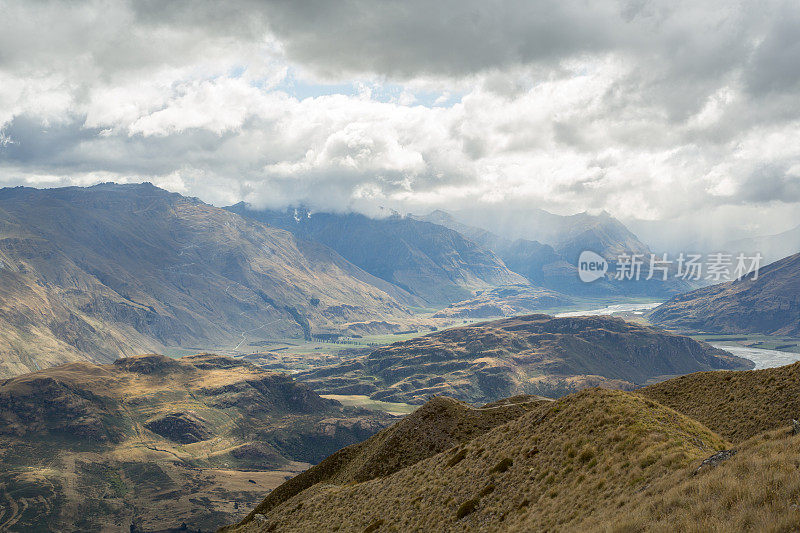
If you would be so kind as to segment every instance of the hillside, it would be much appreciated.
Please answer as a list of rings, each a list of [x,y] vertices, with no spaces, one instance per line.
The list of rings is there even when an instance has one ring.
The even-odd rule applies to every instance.
[[[652,311],[648,318],[654,323],[673,329],[719,333],[757,333],[783,335],[800,335],[800,254],[795,254],[761,268],[755,281],[751,274],[734,281],[711,286],[674,297]]]
[[[213,355],[188,356],[176,361],[156,354],[120,359],[113,364],[71,363],[0,382],[0,497],[5,503],[0,515],[0,529],[14,531],[76,530],[111,531],[127,530],[132,521],[145,530],[178,527],[183,521],[194,528],[212,529],[237,518],[283,480],[348,444],[360,442],[391,422],[394,417],[341,406],[338,402],[324,399],[285,375],[264,371],[248,363]]]
[[[566,306],[574,303],[570,297],[550,290],[523,285],[511,285],[507,286],[479,291],[475,296],[462,301],[453,303],[433,314],[432,317],[445,319],[456,318],[492,318],[513,316]]]
[[[519,417],[532,410],[542,410],[549,404],[550,400],[524,396],[512,398],[505,402],[475,408],[453,399],[441,396],[433,399],[399,422],[361,443],[352,445],[337,452],[315,466],[288,481],[272,492],[251,514],[264,514],[302,491],[321,483],[342,485],[363,482],[390,475],[427,458],[470,440],[497,426]]]
[[[732,442],[741,442],[800,416],[800,362],[783,367],[740,372],[699,372],[646,387],[639,392],[645,396],[694,418]]]
[[[691,381],[726,383],[731,375],[738,393],[753,383],[776,404],[796,402],[797,391],[784,388],[788,380],[797,380],[798,365],[765,371],[702,373],[668,381],[638,393],[593,389],[572,394],[553,403],[533,403],[528,411],[459,442],[439,453],[419,459],[396,471],[379,472],[358,480],[350,476],[325,478],[279,500],[266,500],[240,523],[224,532],[280,532],[335,530],[344,532],[419,531],[720,531],[792,531],[797,529],[796,499],[800,489],[797,471],[800,436],[791,430],[790,420],[778,416],[750,434],[736,433],[732,442],[700,422],[657,401],[651,393],[654,389],[673,390],[677,399]],[[726,400],[730,394],[723,388],[708,388],[691,398],[684,398],[683,405],[704,409],[703,404]],[[729,419],[729,428],[747,424],[752,412],[744,408],[720,414],[716,419]],[[351,446],[347,461],[368,464],[373,457]],[[739,405],[750,405],[760,416],[763,403],[757,394],[746,394]],[[461,411],[440,411],[438,425],[447,426]],[[408,421],[411,417],[364,442],[363,449]],[[438,397],[419,410],[434,409],[449,401]],[[395,447],[402,450],[418,437],[411,432]],[[380,456],[373,463],[383,465],[387,458]],[[280,494],[293,480],[274,491]]]
[[[311,213],[303,210],[271,211],[256,211],[241,203],[226,209],[287,230],[305,239],[321,243],[333,249],[349,261],[373,275],[406,291],[420,302],[431,304],[447,304],[470,297],[477,290],[512,284],[527,284],[522,276],[510,271],[494,253],[474,243],[457,232],[439,225],[414,219],[410,217],[392,216],[380,220],[357,214]]]
[[[702,425],[663,406],[626,392],[593,390],[566,397],[541,410],[535,410],[450,449],[387,476],[355,484],[318,484],[264,513],[253,515],[234,531],[318,531],[334,529],[341,531],[516,531],[575,530],[592,513],[617,512],[629,496],[673,470],[683,468],[727,447],[727,443]]]
[[[651,380],[703,370],[752,368],[752,363],[692,339],[606,316],[555,318],[545,315],[529,315],[450,329],[382,347],[369,354],[336,364],[300,373],[296,377],[322,393],[345,394],[368,394],[373,399],[418,404],[433,395],[442,394],[472,403],[482,403],[517,394],[537,394],[545,396],[559,396],[584,388],[601,385],[613,388],[632,389]]]
[[[0,335],[5,340],[0,349],[0,376],[10,376],[73,360],[110,361],[120,356],[172,347],[234,347],[247,336],[305,337],[316,331],[326,331],[351,321],[407,318],[407,312],[391,294],[399,290],[353,265],[325,246],[300,240],[292,234],[147,184],[129,185],[104,184],[86,188],[34,189],[21,187],[0,189]]]

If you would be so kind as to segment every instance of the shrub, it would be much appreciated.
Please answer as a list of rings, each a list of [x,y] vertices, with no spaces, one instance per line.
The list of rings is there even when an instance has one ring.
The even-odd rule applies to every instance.
[[[512,459],[505,457],[497,464],[492,468],[491,472],[497,472],[502,473],[508,470],[508,469],[513,463]]]
[[[462,503],[459,507],[456,514],[456,519],[459,520],[470,514],[474,512],[479,502],[478,498],[472,498]]]

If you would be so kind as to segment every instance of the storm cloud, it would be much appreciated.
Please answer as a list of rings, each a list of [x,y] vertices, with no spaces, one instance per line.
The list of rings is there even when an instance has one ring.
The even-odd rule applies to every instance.
[[[530,206],[562,213],[603,209],[623,219],[676,219],[699,211],[728,213],[727,206],[771,206],[783,218],[772,221],[765,215],[763,231],[779,230],[800,199],[800,7],[796,2],[564,1],[320,2],[29,2],[0,0],[0,163],[0,184],[44,186],[144,180],[221,205],[241,200],[272,207],[303,204],[319,209],[377,211],[383,206],[405,211],[463,207],[470,204]]]

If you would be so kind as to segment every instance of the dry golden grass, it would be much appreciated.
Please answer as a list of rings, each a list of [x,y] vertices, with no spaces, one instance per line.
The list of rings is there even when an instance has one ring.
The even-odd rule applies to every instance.
[[[734,532],[748,531],[769,532],[800,531],[800,437],[791,435],[786,428],[763,433],[740,444],[737,454],[715,468],[693,475],[691,469],[681,470],[659,481],[633,498],[613,516],[606,514],[593,518],[590,528],[618,533],[639,531]]]
[[[800,419],[800,362],[782,367],[753,371],[729,372],[703,372],[684,376],[641,389],[639,393],[694,418],[733,442],[740,442],[771,429],[788,425],[792,419]]]
[[[594,389],[566,397],[540,411],[534,411],[491,430],[469,441],[385,477],[354,484],[317,484],[243,525],[237,531],[363,531],[380,521],[375,531],[536,531],[581,529],[588,517],[612,514],[626,505],[634,495],[675,471],[691,469],[706,457],[729,446],[728,442],[692,419],[642,396],[625,392]]]
[[[267,513],[285,501],[316,484],[322,483],[344,485],[385,477],[418,462],[485,433],[492,428],[517,418],[530,411],[545,409],[550,400],[521,396],[476,409],[454,399],[443,397],[435,398],[398,423],[379,432],[364,442],[347,447],[329,457],[316,466],[288,481],[272,492],[245,520],[251,519],[254,515]]]

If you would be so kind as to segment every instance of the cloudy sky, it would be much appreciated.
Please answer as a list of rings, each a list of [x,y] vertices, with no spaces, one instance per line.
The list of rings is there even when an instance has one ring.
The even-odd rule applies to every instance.
[[[563,214],[604,209],[623,220],[671,220],[672,228],[687,228],[696,222],[758,233],[778,232],[798,223],[800,203],[800,4],[795,1],[520,0],[515,2],[482,0],[298,2],[288,1],[64,2],[0,0],[0,185],[54,186],[112,181],[146,181],[223,206],[241,200],[270,208],[302,203],[317,209],[375,211],[378,205],[415,213],[438,207],[490,206],[521,211],[535,206]]]

